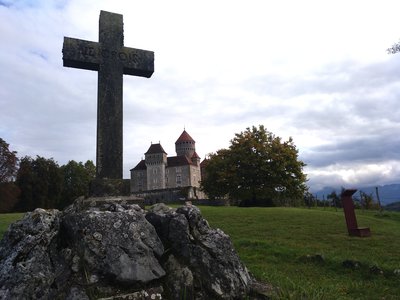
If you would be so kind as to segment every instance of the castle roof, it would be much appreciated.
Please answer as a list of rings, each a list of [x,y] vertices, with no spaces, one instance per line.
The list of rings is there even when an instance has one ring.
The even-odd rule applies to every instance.
[[[189,165],[193,165],[193,163],[187,156],[183,155],[179,156],[169,157],[167,159],[167,168],[170,167],[182,166]],[[146,170],[147,168],[145,161],[146,160],[141,160],[134,168],[129,171],[135,170],[134,171],[142,170]]]
[[[151,145],[148,150],[145,154],[152,154],[163,153],[167,154],[163,148],[162,147],[160,143],[156,143],[158,144],[151,144]]]
[[[175,143],[175,144],[183,142],[195,142],[191,136],[185,131],[187,130],[184,130],[180,136]]]
[[[200,157],[199,156],[196,152],[195,150],[191,158],[193,158],[200,159]]]
[[[141,160],[132,170],[131,168],[131,172],[133,170],[146,170],[146,167],[145,160]]]
[[[183,155],[179,156],[169,157],[167,159],[167,167],[171,167],[189,165],[193,165],[193,163],[187,156]]]
[[[209,159],[204,159],[200,164],[201,167],[204,168],[205,168],[209,161]]]

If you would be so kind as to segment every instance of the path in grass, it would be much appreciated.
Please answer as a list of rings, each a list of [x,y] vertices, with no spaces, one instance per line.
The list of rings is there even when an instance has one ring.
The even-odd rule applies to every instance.
[[[372,236],[368,238],[348,237],[347,231],[342,211],[323,210],[319,209],[272,208],[201,207],[203,215],[209,222],[212,227],[219,227],[230,235],[240,256],[254,275],[259,279],[273,284],[281,288],[281,297],[297,299],[303,297],[310,299],[382,299],[400,299],[400,276],[393,275],[393,271],[400,268],[400,214],[393,213],[376,216],[377,212],[357,212],[359,225],[371,227]],[[358,260],[362,266],[358,269],[349,269],[342,266],[343,260]],[[372,274],[369,269],[371,265],[376,265],[383,269],[384,275]],[[321,253],[325,260],[323,263],[304,257]]]

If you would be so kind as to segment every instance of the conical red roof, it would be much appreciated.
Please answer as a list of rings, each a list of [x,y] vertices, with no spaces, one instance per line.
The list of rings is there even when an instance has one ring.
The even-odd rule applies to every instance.
[[[191,136],[185,131],[187,130],[184,130],[180,136],[175,143],[175,144],[188,141],[191,142],[195,142]]]

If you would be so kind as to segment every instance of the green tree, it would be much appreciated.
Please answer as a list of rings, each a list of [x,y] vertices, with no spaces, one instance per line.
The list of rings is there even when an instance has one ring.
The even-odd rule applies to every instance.
[[[367,194],[365,192],[361,191],[360,193],[361,201],[360,199],[361,206],[365,209],[379,209],[379,207],[378,203],[374,201],[374,198],[372,194],[373,193]]]
[[[0,213],[8,212],[12,211],[12,210],[18,201],[18,197],[20,192],[18,187],[15,185],[14,181],[18,166],[18,159],[16,155],[18,153],[15,151],[11,151],[8,144],[0,137]]]
[[[304,194],[304,204],[309,208],[311,208],[311,206],[316,206],[317,204],[317,200],[312,193],[311,193],[307,191]]]
[[[332,206],[336,208],[342,207],[341,199],[336,192],[337,191],[332,191],[328,196],[327,194],[327,199],[330,200]],[[342,187],[342,191],[343,193],[343,189]]]
[[[216,152],[209,155],[205,169],[205,174],[202,174],[202,187],[210,197],[215,198],[223,198],[227,196],[232,188],[237,184],[233,182],[234,178],[233,174],[235,170],[234,166],[231,165],[230,160],[230,154],[229,150],[225,149],[221,149]]]
[[[77,197],[82,196],[87,196],[89,192],[89,184],[91,180],[95,178],[95,166],[92,161],[89,160],[84,164],[81,162],[78,163],[72,160],[65,165],[61,167],[61,170],[63,178],[63,190],[62,194],[61,201],[57,207],[62,208],[72,203]]]
[[[0,183],[8,182],[13,180],[16,174],[18,166],[18,159],[16,155],[18,153],[15,151],[10,151],[9,148],[9,144],[7,144],[1,137],[0,140]]]
[[[62,174],[59,166],[52,158],[48,159],[38,156],[34,159],[28,156],[21,159],[20,166],[17,174],[17,178],[16,182],[21,191],[20,200],[18,209],[23,211],[32,210],[38,207],[45,208],[55,208],[60,201],[62,189]]]
[[[306,176],[303,172],[304,163],[298,159],[298,152],[291,138],[287,141],[283,141],[260,125],[258,128],[254,126],[238,134],[231,140],[229,149],[222,149],[211,155],[205,168],[206,176],[202,183],[203,190],[212,198],[226,196],[242,205],[298,205],[303,203],[303,197],[306,190]]]

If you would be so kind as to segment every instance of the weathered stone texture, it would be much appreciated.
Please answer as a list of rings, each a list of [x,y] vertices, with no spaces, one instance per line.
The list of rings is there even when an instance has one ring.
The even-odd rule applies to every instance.
[[[63,66],[98,71],[98,98],[97,131],[96,174],[97,178],[122,179],[123,163],[123,106],[122,102],[123,92],[123,74],[146,77],[150,77],[154,70],[154,53],[150,51],[124,47],[123,24],[123,15],[101,11],[99,22],[99,43],[65,37],[63,48]]]
[[[92,197],[115,196],[130,196],[130,179],[94,179],[90,182],[89,189],[89,195]]]
[[[16,223],[12,224],[0,243],[0,299],[40,299],[52,294],[52,285],[59,277],[57,271],[64,271],[62,264],[54,267],[51,255],[56,252],[55,245],[60,226],[59,211],[55,210],[49,210],[37,209],[34,211],[26,214],[22,220]]]
[[[212,299],[231,299],[244,297],[248,291],[251,279],[247,270],[240,261],[233,247],[229,237],[219,229],[214,229],[210,228],[206,220],[202,218],[200,211],[197,207],[190,205],[179,208],[175,211],[166,207],[162,204],[155,204],[146,217],[155,227],[165,247],[170,249],[170,256],[167,262],[169,269],[179,269],[183,272],[188,273],[187,277],[174,279],[182,281],[172,286],[171,294],[176,297],[182,292],[181,288],[185,286],[187,291],[193,291],[195,299],[202,299],[206,296]],[[186,279],[193,277],[192,281]]]
[[[218,229],[212,229],[202,217],[198,208],[190,205],[174,210],[159,203],[146,212],[136,204],[128,204],[124,201],[103,201],[79,199],[63,211],[38,209],[25,215],[23,219],[10,226],[0,244],[0,299],[173,299],[242,299],[247,297],[253,280],[239,259],[228,236]]]

